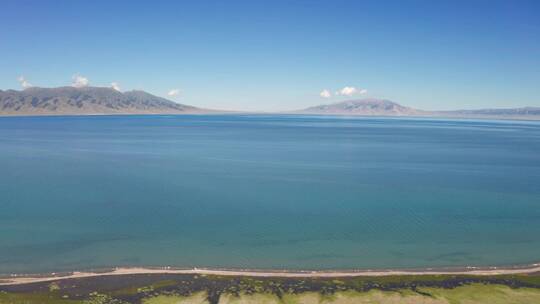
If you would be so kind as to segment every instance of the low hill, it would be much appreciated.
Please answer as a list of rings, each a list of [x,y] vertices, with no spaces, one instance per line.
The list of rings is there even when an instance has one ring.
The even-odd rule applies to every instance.
[[[540,107],[524,107],[520,108],[510,108],[488,109],[465,110],[447,111],[437,112],[442,115],[452,116],[477,117],[499,117],[503,118],[506,117],[511,118],[540,119]]]

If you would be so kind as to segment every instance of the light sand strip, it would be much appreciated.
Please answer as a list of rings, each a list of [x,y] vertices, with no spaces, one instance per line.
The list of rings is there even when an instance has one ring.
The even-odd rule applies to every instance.
[[[492,267],[480,269],[471,267],[461,271],[433,271],[429,270],[415,271],[394,270],[380,271],[324,271],[288,272],[284,271],[280,272],[244,270],[223,270],[201,269],[196,268],[192,269],[172,269],[168,267],[160,268],[117,268],[109,272],[97,273],[99,272],[74,272],[67,275],[61,276],[51,273],[50,276],[37,277],[33,277],[21,275],[13,275],[0,279],[0,285],[12,285],[33,283],[54,281],[68,279],[109,276],[143,274],[176,274],[238,276],[263,277],[278,277],[301,278],[305,277],[318,278],[373,276],[410,275],[477,275],[481,276],[511,274],[525,274],[529,273],[540,272],[540,264],[534,264],[526,268],[502,268]]]

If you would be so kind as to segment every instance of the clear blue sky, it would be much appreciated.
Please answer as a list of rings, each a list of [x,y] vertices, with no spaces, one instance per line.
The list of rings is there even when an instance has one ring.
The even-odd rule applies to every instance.
[[[75,74],[88,79],[92,86],[109,86],[111,82],[117,82],[123,90],[142,89],[165,98],[170,90],[179,88],[180,94],[169,98],[179,102],[208,108],[263,110],[285,110],[354,98],[371,97],[387,98],[406,105],[424,109],[540,106],[540,1],[254,1],[119,1],[18,1],[0,1],[0,89],[21,89],[17,77],[22,76],[32,85],[44,87],[70,85]],[[357,88],[357,94],[346,96],[335,93],[346,86]],[[319,95],[325,88],[330,92],[330,98],[323,98]],[[367,93],[359,94],[363,88]]]

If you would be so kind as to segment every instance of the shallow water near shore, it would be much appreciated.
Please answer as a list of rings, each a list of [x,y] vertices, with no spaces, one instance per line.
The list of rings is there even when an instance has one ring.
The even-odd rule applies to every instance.
[[[279,269],[336,269],[411,268],[526,264],[540,261],[540,124],[535,122],[323,117],[283,115],[145,116],[0,117],[0,273],[29,273],[123,266],[156,266]]]

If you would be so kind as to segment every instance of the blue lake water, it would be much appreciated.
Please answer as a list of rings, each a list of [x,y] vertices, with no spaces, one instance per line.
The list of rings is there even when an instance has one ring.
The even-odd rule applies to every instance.
[[[540,124],[536,122],[467,121],[293,116],[113,116],[91,117],[0,117],[0,274],[73,270],[128,265],[160,266],[294,269],[411,268],[454,266],[526,264],[540,261]]]

